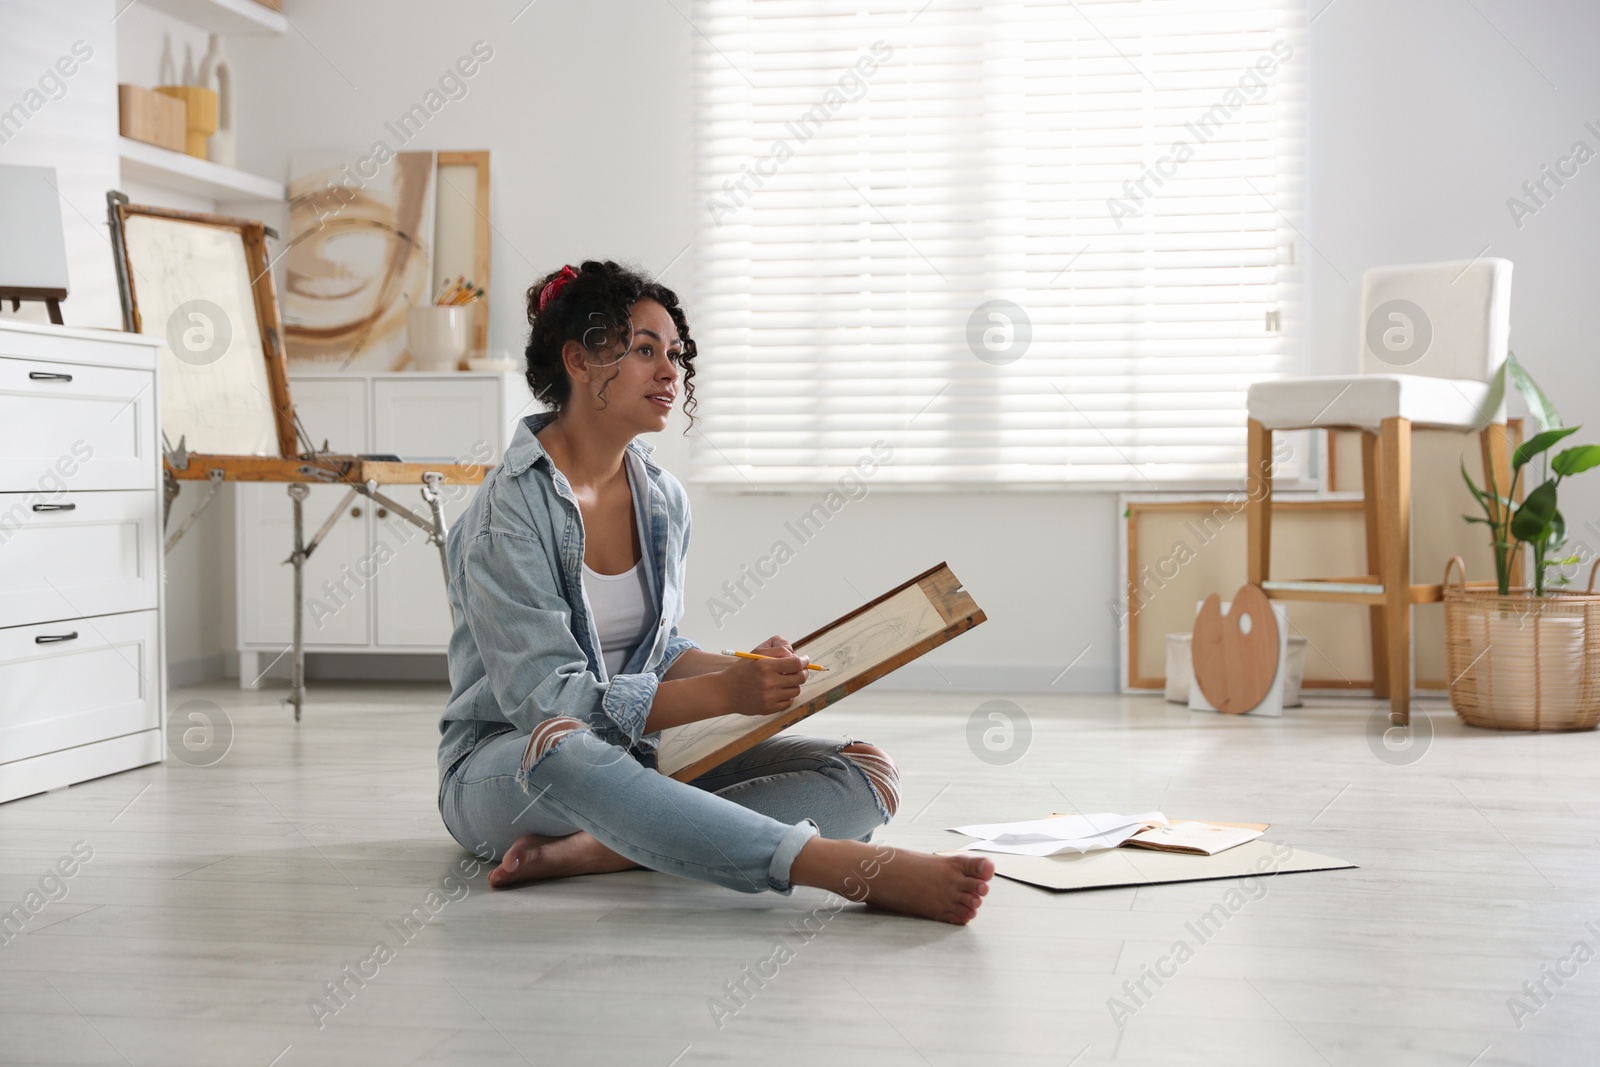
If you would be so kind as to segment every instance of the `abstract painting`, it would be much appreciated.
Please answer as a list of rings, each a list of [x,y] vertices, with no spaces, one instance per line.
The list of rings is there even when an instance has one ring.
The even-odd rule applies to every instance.
[[[435,160],[433,152],[398,152],[369,179],[346,163],[322,160],[309,165],[298,159],[290,182],[288,250],[285,255],[286,287],[284,302],[285,339],[288,359],[362,371],[401,370],[408,361],[405,349],[407,312],[412,304],[430,302],[435,201]]]

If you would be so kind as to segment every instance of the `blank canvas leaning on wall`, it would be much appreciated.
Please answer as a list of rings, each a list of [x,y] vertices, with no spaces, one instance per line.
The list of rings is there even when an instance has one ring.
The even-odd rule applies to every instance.
[[[492,228],[490,222],[490,152],[486,151],[441,151],[437,153],[433,268],[430,288],[434,293],[447,281],[463,275],[485,290],[485,295],[470,305],[472,327],[468,356],[487,355]]]
[[[1130,688],[1162,688],[1165,683],[1165,634],[1192,631],[1195,604],[1213,592],[1227,596],[1245,581],[1246,518],[1242,508],[1232,512],[1224,494],[1202,497],[1154,500],[1141,496],[1125,500],[1128,575],[1136,591],[1123,617],[1128,648],[1123,683]],[[1359,501],[1278,501],[1274,514],[1273,567],[1279,572],[1303,577],[1347,575],[1363,572],[1364,528]],[[1361,688],[1371,686],[1370,651],[1366,634],[1365,612],[1339,605],[1294,602],[1289,607],[1290,633],[1307,637],[1305,688]]]

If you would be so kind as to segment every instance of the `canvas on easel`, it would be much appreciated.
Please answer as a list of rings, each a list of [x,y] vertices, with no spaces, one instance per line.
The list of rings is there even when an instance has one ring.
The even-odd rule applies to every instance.
[[[273,333],[262,329],[262,304],[271,300],[265,225],[241,220],[238,225],[198,214],[144,211],[124,204],[126,210],[118,233],[126,264],[126,329],[167,339],[158,353],[162,429],[173,448],[182,440],[188,452],[234,456],[282,456],[297,452],[282,351]]]
[[[0,303],[9,299],[15,312],[23,300],[44,302],[51,323],[63,325],[60,302],[68,296],[68,267],[55,167],[0,165],[0,254]]]
[[[690,780],[915,659],[986,620],[986,616],[943,562],[793,643],[796,652],[829,669],[806,682],[790,708],[767,716],[725,715],[663,730],[657,749],[658,770],[684,782]]]

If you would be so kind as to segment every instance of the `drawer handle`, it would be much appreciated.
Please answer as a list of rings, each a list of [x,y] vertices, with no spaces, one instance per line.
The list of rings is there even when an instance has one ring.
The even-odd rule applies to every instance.
[[[29,379],[35,381],[48,381],[71,382],[74,377],[70,374],[51,372],[33,371],[29,373]]]
[[[78,632],[74,631],[70,633],[62,635],[40,635],[35,637],[35,643],[40,645],[58,643],[77,639],[79,636]]]
[[[37,503],[31,506],[34,512],[74,511],[76,507],[76,503]]]

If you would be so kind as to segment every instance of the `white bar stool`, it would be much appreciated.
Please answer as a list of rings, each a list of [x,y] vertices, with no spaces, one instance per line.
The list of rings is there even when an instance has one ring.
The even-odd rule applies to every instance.
[[[1360,356],[1357,375],[1305,377],[1255,383],[1248,388],[1248,579],[1273,599],[1369,604],[1375,697],[1389,699],[1393,724],[1408,724],[1412,680],[1411,605],[1442,600],[1442,586],[1411,583],[1411,431],[1414,426],[1479,432],[1484,465],[1503,494],[1510,481],[1504,403],[1488,411],[1490,385],[1508,353],[1511,262],[1502,258],[1368,269],[1362,279]],[[1367,575],[1327,579],[1273,579],[1269,573],[1272,503],[1272,433],[1309,428],[1352,430],[1361,432]]]

